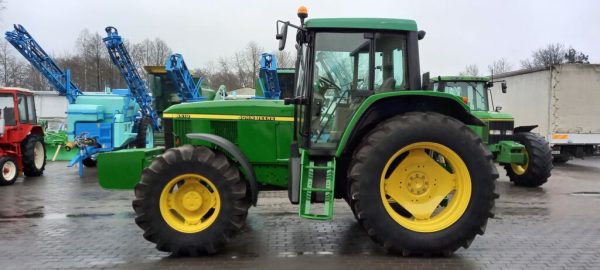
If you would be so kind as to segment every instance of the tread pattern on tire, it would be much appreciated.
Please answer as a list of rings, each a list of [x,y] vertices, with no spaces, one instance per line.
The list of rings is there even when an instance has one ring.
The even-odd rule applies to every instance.
[[[201,254],[213,254],[223,249],[227,242],[244,226],[250,201],[246,198],[246,185],[240,176],[239,170],[223,153],[214,151],[204,146],[195,147],[190,145],[185,145],[181,147],[168,149],[163,155],[156,158],[148,168],[144,169],[141,180],[135,187],[135,199],[132,204],[136,214],[135,223],[144,230],[144,238],[149,241],[155,243],[158,250],[185,256],[195,256]],[[184,173],[200,173],[200,169],[213,176],[218,175],[221,179],[210,179],[217,187],[221,200],[221,208],[218,218],[206,229],[197,233],[187,234],[176,231],[166,224],[158,208],[158,199],[165,184],[172,179],[171,175],[178,175]]]
[[[436,113],[412,112],[390,118],[381,123],[365,136],[354,152],[352,161],[349,167],[348,173],[350,204],[359,222],[371,238],[389,252],[397,253],[406,256],[449,256],[460,247],[468,248],[475,236],[484,234],[488,219],[494,217],[494,200],[500,196],[495,192],[495,181],[498,177],[498,173],[494,164],[493,156],[478,136],[462,123],[455,119]],[[361,186],[370,180],[363,169],[367,161],[373,157],[379,151],[378,147],[382,144],[392,131],[397,130],[408,131],[412,129],[417,133],[430,127],[426,125],[442,124],[453,127],[454,131],[438,130],[442,132],[460,131],[469,140],[460,144],[469,144],[480,152],[480,170],[486,170],[485,177],[479,180],[485,183],[481,188],[482,198],[476,213],[472,214],[470,219],[465,219],[464,223],[467,230],[460,231],[452,237],[419,244],[402,241],[401,237],[392,238],[394,231],[377,231],[375,224],[379,223],[381,218],[390,218],[388,214],[384,217],[372,217],[364,209],[365,202],[361,202]],[[373,201],[364,200],[372,205]],[[474,203],[470,202],[468,210]],[[379,185],[379,174],[376,179]]]
[[[21,143],[22,151],[23,172],[26,176],[31,177],[38,176],[42,175],[45,169],[46,161],[46,147],[42,136],[35,134],[31,134]],[[35,165],[35,160],[34,151],[36,142],[41,142],[44,150],[44,160],[41,168],[37,168]]]
[[[551,174],[551,170],[553,169],[553,157],[548,143],[542,136],[529,132],[521,132],[515,134],[515,140],[526,147],[529,157],[529,163],[527,169],[523,175],[518,175],[514,173],[510,164],[505,165],[506,174],[515,185],[526,187],[538,187],[546,183]]]

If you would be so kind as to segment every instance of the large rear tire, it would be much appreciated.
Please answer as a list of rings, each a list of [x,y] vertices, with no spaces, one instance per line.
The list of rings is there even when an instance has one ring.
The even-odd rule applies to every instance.
[[[542,137],[536,134],[529,132],[521,132],[515,134],[515,141],[516,141],[525,146],[527,161],[525,165],[509,164],[505,165],[505,169],[511,182],[518,186],[531,187],[537,187],[546,183],[551,174],[553,166],[552,162],[553,158],[548,142]]]
[[[42,175],[45,169],[46,161],[46,147],[42,136],[34,134],[30,134],[21,144],[22,149],[22,153],[23,171],[25,175],[29,177],[38,176]]]
[[[211,254],[222,250],[228,241],[244,226],[250,202],[246,196],[246,186],[240,176],[238,168],[232,164],[224,154],[202,146],[196,147],[186,145],[181,147],[170,149],[153,161],[149,168],[144,169],[141,180],[135,188],[135,199],[132,204],[136,214],[135,220],[138,226],[144,230],[144,238],[156,244],[158,250],[183,255]]]
[[[0,186],[3,186],[10,185],[14,184],[18,177],[18,167],[16,159],[12,157],[8,156],[5,156],[0,158]]]
[[[494,193],[495,180],[498,176],[493,160],[493,156],[482,143],[481,139],[462,123],[452,118],[436,113],[421,113],[414,112],[390,118],[376,126],[363,140],[354,153],[348,174],[353,208],[359,221],[371,238],[389,251],[407,256],[412,255],[434,256],[451,254],[461,246],[467,248],[476,236],[484,233],[488,218],[493,216],[494,199],[499,196]]]

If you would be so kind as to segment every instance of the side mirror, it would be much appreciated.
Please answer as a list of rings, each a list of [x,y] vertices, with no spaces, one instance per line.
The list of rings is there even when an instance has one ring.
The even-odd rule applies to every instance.
[[[278,29],[278,31],[276,35],[276,39],[279,40],[279,50],[281,51],[285,49],[285,47],[287,36],[287,31],[289,22],[282,22],[282,26]]]
[[[493,87],[494,83],[491,81],[486,83],[486,88],[490,88]]]
[[[418,40],[422,40],[425,37],[426,33],[425,31],[421,30],[420,29],[417,33]]]
[[[422,89],[425,90],[429,90],[431,86],[430,73],[431,72],[425,72],[427,73],[423,73],[422,78]]]
[[[496,112],[500,112],[502,110],[502,106],[496,106],[495,109]]]
[[[507,93],[507,87],[506,82],[502,82],[501,87],[502,93]]]

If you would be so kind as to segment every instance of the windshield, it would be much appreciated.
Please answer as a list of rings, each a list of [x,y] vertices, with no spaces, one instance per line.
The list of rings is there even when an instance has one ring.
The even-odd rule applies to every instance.
[[[15,113],[14,106],[14,102],[13,95],[11,94],[0,94],[0,118],[4,119],[5,125],[13,126],[16,125]]]
[[[469,82],[465,81],[451,82],[449,81],[444,83],[445,87],[444,86],[443,92],[451,94],[462,97],[466,97],[468,100],[468,104],[471,110],[480,111],[488,111],[487,90],[486,92],[485,82]],[[434,83],[434,89],[438,89],[438,83]]]
[[[305,79],[306,61],[306,57],[307,45],[302,43],[301,47],[298,52],[297,59],[297,66],[298,64],[297,70],[298,70],[296,74],[297,81],[296,86],[294,93],[295,96],[304,96],[304,89],[305,91],[304,85]]]

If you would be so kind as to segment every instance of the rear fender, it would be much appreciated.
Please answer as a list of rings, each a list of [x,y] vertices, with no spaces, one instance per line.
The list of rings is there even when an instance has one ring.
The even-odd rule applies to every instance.
[[[482,121],[470,113],[469,107],[461,100],[457,97],[450,94],[431,91],[398,91],[379,94],[370,96],[361,104],[351,119],[342,136],[336,154],[337,158],[344,154],[352,153],[364,135],[380,122],[393,116],[409,112],[435,112],[449,116],[462,122],[466,125],[483,126],[485,125]]]

